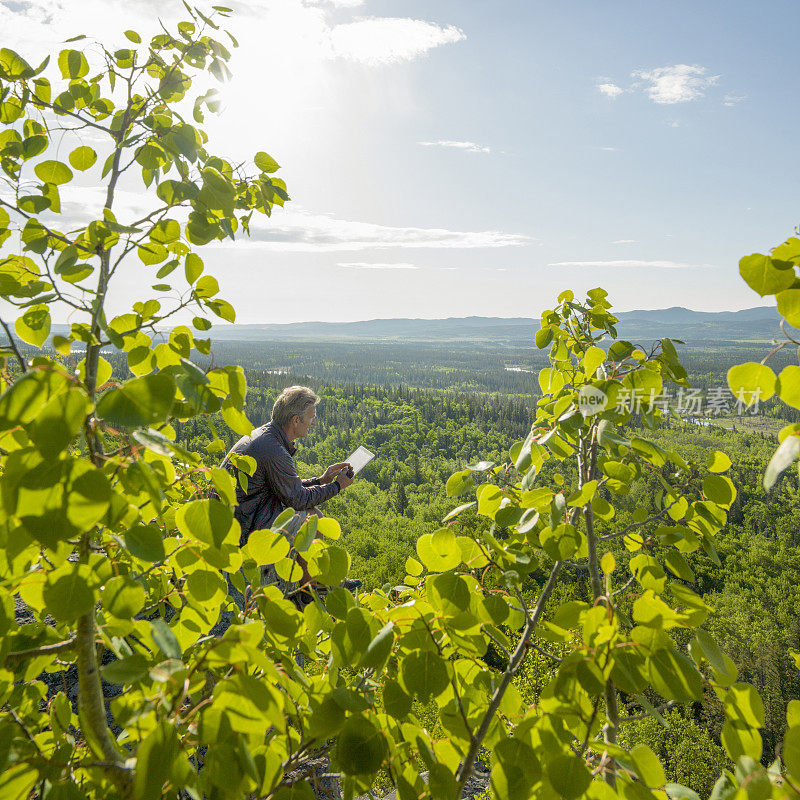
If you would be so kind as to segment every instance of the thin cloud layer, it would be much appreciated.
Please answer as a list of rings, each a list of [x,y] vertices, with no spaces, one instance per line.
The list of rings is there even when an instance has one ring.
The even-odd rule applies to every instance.
[[[706,264],[693,264],[662,260],[649,261],[641,260],[598,260],[596,261],[574,261],[556,262],[547,265],[550,267],[586,267],[609,268],[651,268],[684,269],[689,268],[706,267],[713,266]]]
[[[452,25],[442,26],[431,22],[407,18],[367,18],[333,27],[330,31],[330,40],[333,52],[336,56],[370,65],[390,64],[412,60],[439,46],[464,40],[466,36],[460,29]]]
[[[638,70],[630,74],[635,81],[627,88],[606,80],[596,84],[597,91],[612,100],[626,93],[644,92],[655,104],[670,105],[694,101],[704,97],[708,89],[717,84],[721,75],[710,75],[708,68],[698,65],[677,64],[646,70]],[[742,99],[729,93],[725,98],[725,105],[732,105],[731,98]]]
[[[466,232],[434,228],[396,227],[364,222],[339,219],[329,216],[293,209],[275,215],[266,223],[253,223],[251,239],[240,239],[236,247],[249,247],[287,252],[318,252],[357,251],[369,249],[403,248],[465,249],[515,247],[528,245],[534,241],[531,237],[493,230]]]
[[[440,141],[422,141],[417,143],[421,146],[430,147],[439,147],[459,149],[469,152],[480,153],[491,153],[491,147],[480,145],[476,143],[467,141],[438,140]]]
[[[373,263],[362,261],[351,261],[349,262],[340,262],[335,266],[340,267],[345,267],[348,269],[420,269],[416,264],[389,264]]]

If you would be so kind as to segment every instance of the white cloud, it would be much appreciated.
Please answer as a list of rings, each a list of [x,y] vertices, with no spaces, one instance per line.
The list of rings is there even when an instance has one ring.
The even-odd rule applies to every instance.
[[[412,60],[439,46],[464,40],[466,36],[460,29],[452,25],[442,26],[431,22],[407,18],[367,18],[333,27],[330,31],[330,41],[334,55],[369,65],[389,64]]]
[[[317,4],[320,5],[328,4],[338,8],[351,8],[359,6],[363,4],[364,0],[318,0]]]
[[[335,266],[340,267],[346,267],[349,269],[420,269],[416,264],[372,264],[368,262],[360,261],[340,263]]]
[[[656,104],[671,105],[694,101],[704,97],[708,89],[718,83],[721,75],[710,75],[708,68],[698,65],[677,64],[646,70],[639,70],[630,74],[634,81],[627,89],[604,79],[597,85],[597,89],[608,98],[615,99],[624,93],[643,92]],[[725,96],[724,105],[731,105],[745,98],[730,93]]]
[[[603,150],[601,151],[615,152],[619,151],[619,148],[612,146],[601,146],[597,149]]]
[[[724,98],[723,105],[731,107],[744,100],[747,99],[747,95],[738,95],[734,93],[727,93]]]
[[[549,267],[594,267],[617,268],[659,268],[680,269],[700,267],[709,267],[714,265],[682,263],[671,261],[618,260],[611,260],[603,261],[599,260],[597,261],[573,261],[559,262],[548,264]]]
[[[627,239],[619,239],[621,240],[616,240],[611,242],[611,244],[628,244],[637,243],[637,240]]]
[[[622,87],[610,82],[604,82],[597,85],[598,90],[607,97],[613,99],[624,93],[625,91]]]
[[[427,147],[440,147],[460,149],[468,152],[483,153],[491,153],[491,148],[487,146],[483,146],[473,142],[463,141],[440,140],[438,141],[424,141],[418,142],[419,145]]]
[[[645,83],[645,88],[650,98],[657,104],[674,104],[693,101],[703,97],[708,88],[717,83],[720,76],[708,75],[708,69],[698,65],[679,64],[650,70],[643,70],[633,73],[633,77],[642,79]]]
[[[535,240],[523,234],[512,234],[494,230],[466,232],[435,228],[399,227],[342,219],[294,208],[274,213],[271,219],[265,222],[253,220],[251,239],[240,237],[235,246],[290,252],[322,252],[357,251],[369,249],[404,248],[463,249],[512,247],[529,245]]]

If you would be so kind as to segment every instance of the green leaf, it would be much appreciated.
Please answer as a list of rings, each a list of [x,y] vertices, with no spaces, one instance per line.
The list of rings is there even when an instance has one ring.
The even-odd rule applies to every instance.
[[[175,516],[175,523],[184,537],[201,541],[219,549],[224,543],[234,544],[238,542],[240,532],[239,525],[235,520],[230,509],[219,501],[211,499],[193,501],[181,505]]]
[[[582,365],[588,378],[592,377],[600,365],[605,361],[606,355],[602,349],[596,346],[590,346],[584,355],[582,361]]]
[[[133,787],[133,800],[149,800],[161,796],[164,783],[170,778],[173,764],[180,752],[180,745],[175,725],[163,718],[138,746],[136,753],[136,768]]]
[[[286,538],[280,533],[267,530],[258,530],[251,533],[248,539],[246,547],[258,565],[264,565],[273,564],[285,557],[289,553],[290,545]]]
[[[141,37],[136,31],[130,30],[125,30],[124,34],[128,40],[132,42],[137,44],[141,43]]]
[[[540,542],[546,553],[555,561],[570,559],[580,548],[582,543],[582,537],[579,531],[573,526],[563,522],[554,529],[547,527],[540,532]]]
[[[336,758],[343,771],[346,775],[366,775],[375,773],[380,768],[388,754],[388,746],[384,735],[380,729],[364,716],[353,716],[346,721],[339,735],[336,750]]]
[[[40,780],[39,770],[21,761],[6,769],[0,775],[0,796],[9,800],[27,800],[34,787]]]
[[[474,477],[471,470],[466,469],[455,473],[447,480],[446,487],[447,496],[451,497],[458,496],[475,487]]]
[[[348,573],[351,565],[351,560],[347,551],[340,547],[328,544],[308,558],[308,570],[311,577],[323,584],[330,586],[338,586]]]
[[[772,369],[765,365],[755,362],[749,362],[732,367],[728,372],[727,377],[729,387],[736,398],[749,405],[767,400],[775,393],[776,383],[776,377]]]
[[[43,590],[43,597],[46,609],[55,619],[64,622],[71,622],[93,610],[95,603],[95,596],[86,579],[78,570],[74,572],[63,574],[53,580],[48,575],[48,580]]]
[[[670,800],[701,800],[700,797],[694,790],[676,783],[668,783],[664,785],[664,790]]]
[[[93,166],[97,159],[97,154],[91,147],[85,146],[81,146],[72,151],[68,157],[71,165],[75,170],[83,171],[87,170]]]
[[[724,473],[731,467],[731,459],[724,453],[720,451],[715,451],[707,457],[707,467],[711,473]]]
[[[134,653],[133,655],[114,661],[103,666],[101,671],[103,679],[111,683],[121,685],[134,683],[143,677],[147,672],[149,668],[149,662],[139,653]]]
[[[331,517],[323,517],[317,519],[317,532],[329,539],[338,540],[341,536],[341,527],[337,521]]]
[[[61,373],[55,370],[38,369],[27,373],[20,378],[0,396],[0,429],[5,430],[20,425],[25,425],[32,421],[40,411],[43,405],[52,397],[66,388],[69,380]]]
[[[547,775],[555,791],[567,800],[573,800],[581,796],[590,785],[592,778],[583,760],[575,755],[561,754],[550,760],[547,766]]]
[[[231,405],[223,404],[221,412],[224,421],[233,431],[241,435],[248,435],[253,431],[253,426],[244,413],[238,409]]]
[[[194,253],[190,253],[186,256],[185,263],[185,276],[188,283],[193,285],[203,272],[204,266],[202,259]]]
[[[796,435],[788,435],[775,451],[765,471],[763,482],[766,490],[770,490],[777,481],[781,473],[788,467],[797,460],[800,453],[800,438]]]
[[[37,347],[41,347],[49,335],[51,327],[51,319],[48,305],[38,304],[28,308],[15,322],[15,330],[20,339]]]
[[[795,273],[788,262],[774,261],[771,257],[760,254],[752,254],[741,259],[739,263],[740,274],[750,287],[762,296],[773,295],[790,287],[794,281]],[[776,265],[785,265],[780,268]]]
[[[111,487],[107,477],[87,461],[80,461],[73,464],[68,491],[67,517],[70,522],[79,529],[86,530],[99,522],[105,514],[111,501]]]
[[[448,685],[448,677],[446,664],[442,657],[431,650],[413,650],[402,660],[401,667],[402,680],[406,690],[410,693],[418,696],[423,703],[427,703],[429,699],[434,698],[441,694]]]
[[[170,414],[175,396],[175,380],[165,371],[129,380],[119,387],[108,390],[101,398],[97,405],[97,415],[110,424],[128,428],[147,427],[155,423],[165,421]]]
[[[218,572],[206,569],[199,569],[191,572],[186,579],[185,589],[189,597],[207,607],[216,607],[224,601],[228,591],[227,583]]]
[[[133,619],[135,615],[139,613],[144,605],[145,599],[145,591],[141,584],[124,576],[118,576],[110,579],[106,582],[101,591],[101,601],[104,607],[111,615],[120,619]]]
[[[59,53],[58,64],[64,79],[73,79],[85,76],[89,71],[88,63],[82,52],[75,50],[64,50]]]
[[[385,709],[388,714],[396,719],[403,719],[411,712],[413,698],[405,692],[397,681],[388,678],[383,685],[383,701]]]
[[[491,783],[494,797],[510,800],[526,800],[530,797],[533,784],[541,778],[541,769],[538,758],[532,747],[519,739],[509,738],[504,738],[494,747],[495,764],[491,774]]]
[[[217,281],[212,275],[207,275],[198,279],[195,288],[196,295],[200,298],[211,298],[219,292],[219,286]]]
[[[794,408],[800,409],[800,366],[790,365],[784,368],[779,375],[776,387],[776,391],[782,401],[788,405]]]
[[[702,679],[693,663],[683,654],[673,650],[661,649],[648,658],[648,673],[654,689],[666,699],[681,702],[689,702],[700,699],[702,695]]]
[[[146,561],[153,563],[163,560],[166,556],[162,534],[157,528],[149,525],[136,525],[124,533],[125,546],[134,557]]]
[[[394,641],[394,622],[389,622],[380,630],[372,640],[362,656],[358,665],[358,669],[365,669],[369,668],[376,669],[384,665],[391,652]]]
[[[547,326],[537,331],[535,335],[535,343],[538,349],[543,349],[551,343],[553,338],[553,332],[551,327]]]
[[[630,751],[630,756],[636,771],[642,781],[648,786],[654,788],[661,788],[666,782],[666,777],[662,766],[656,754],[645,744],[639,743],[634,746]]]
[[[73,179],[73,174],[67,165],[61,162],[53,160],[46,160],[36,165],[34,169],[36,176],[45,183],[59,185],[66,183]]]
[[[44,457],[50,459],[56,458],[66,448],[81,429],[89,408],[88,396],[81,388],[73,386],[70,390],[51,399],[39,412],[27,432],[37,448]]]
[[[733,721],[738,721],[753,728],[762,728],[765,723],[764,705],[755,688],[749,684],[737,683],[728,688],[724,701],[726,717]]]
[[[278,163],[270,156],[264,152],[258,152],[254,158],[254,163],[262,172],[271,173],[277,171],[280,167]]]
[[[424,565],[431,571],[442,572],[453,568],[461,562],[461,550],[457,543],[455,535],[449,528],[443,528],[432,534],[426,534],[418,539],[416,547],[418,556]]]
[[[723,747],[733,761],[735,761],[744,755],[749,757],[756,761],[760,760],[762,753],[762,739],[757,730],[740,721],[728,721],[724,723],[720,737]]]
[[[695,576],[685,557],[680,553],[674,550],[670,550],[665,557],[666,566],[678,577],[686,581],[691,582],[695,582]]]
[[[713,502],[728,509],[736,497],[736,490],[730,479],[722,475],[709,475],[703,482],[703,492],[706,497]]]
[[[776,295],[778,312],[784,317],[789,324],[795,327],[800,327],[800,289],[787,289]],[[794,275],[792,270],[792,276]]]
[[[174,633],[165,621],[161,618],[157,618],[151,622],[153,640],[167,658],[181,659],[182,655],[182,651],[179,643]]]
[[[35,72],[32,68],[21,56],[11,49],[3,48],[0,51],[0,76],[10,81],[15,81],[21,78],[31,77]]]

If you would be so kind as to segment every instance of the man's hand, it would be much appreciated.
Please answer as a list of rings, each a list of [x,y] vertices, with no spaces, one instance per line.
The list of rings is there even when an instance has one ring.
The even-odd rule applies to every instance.
[[[336,477],[341,489],[342,490],[346,488],[351,485],[354,481],[354,477],[349,477],[348,474],[347,468],[340,470]]]
[[[345,474],[351,467],[350,463],[344,462],[329,466],[320,479],[321,484],[327,484],[331,482],[337,474],[344,472]]]

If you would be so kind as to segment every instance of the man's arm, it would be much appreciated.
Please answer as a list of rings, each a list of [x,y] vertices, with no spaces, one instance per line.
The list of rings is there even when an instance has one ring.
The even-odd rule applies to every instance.
[[[341,487],[335,482],[324,485],[305,485],[297,474],[293,459],[283,450],[282,452],[271,454],[265,461],[264,466],[266,479],[285,506],[293,508],[298,511],[311,508],[329,499],[338,493]]]

